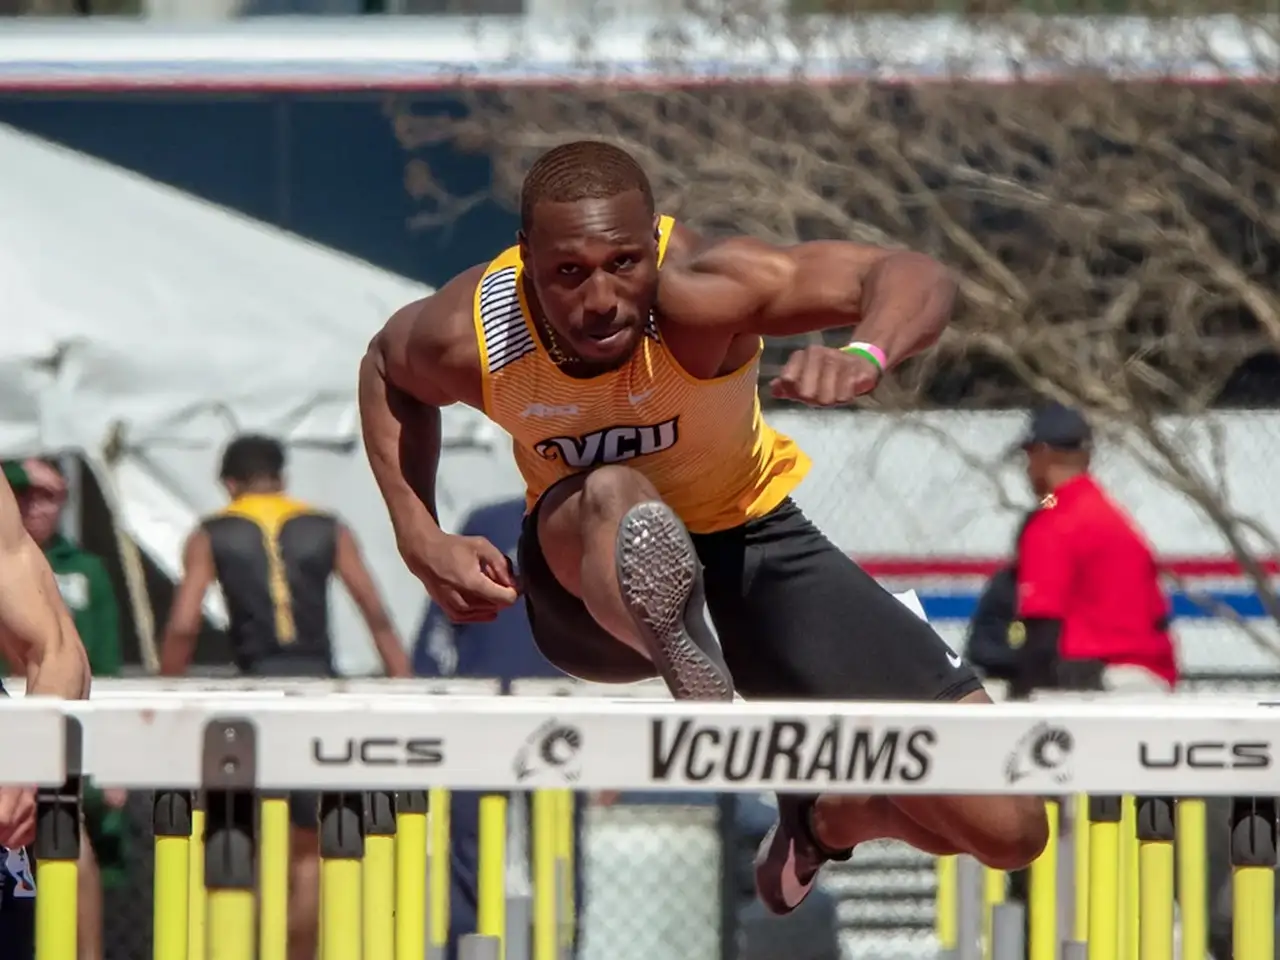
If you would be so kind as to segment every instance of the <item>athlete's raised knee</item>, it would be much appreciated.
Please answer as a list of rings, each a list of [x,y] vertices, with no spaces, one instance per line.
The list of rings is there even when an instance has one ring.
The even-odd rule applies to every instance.
[[[1003,870],[1015,870],[1025,868],[1043,852],[1050,838],[1045,802],[1038,797],[1024,796],[1005,796],[991,799],[990,823],[995,829],[984,830],[982,836],[973,838],[973,855],[988,867]]]
[[[582,485],[580,515],[582,523],[616,522],[632,507],[639,503],[660,499],[659,495],[650,481],[637,471],[625,466],[610,465],[598,468],[587,475]]]

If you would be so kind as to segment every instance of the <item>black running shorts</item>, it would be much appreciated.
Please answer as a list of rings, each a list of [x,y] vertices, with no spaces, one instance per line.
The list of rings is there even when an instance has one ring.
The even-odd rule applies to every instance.
[[[7,960],[35,960],[35,911],[34,858],[0,847],[0,956]]]
[[[906,701],[957,700],[981,688],[977,674],[924,622],[829,541],[789,498],[767,515],[730,530],[691,536],[703,566],[708,607],[738,692],[747,699],[800,699]],[[657,676],[648,660],[598,626],[581,601],[560,585],[547,564],[537,541],[538,501],[524,520],[518,555],[528,614],[535,640],[548,661],[566,673],[591,682],[629,683]]]

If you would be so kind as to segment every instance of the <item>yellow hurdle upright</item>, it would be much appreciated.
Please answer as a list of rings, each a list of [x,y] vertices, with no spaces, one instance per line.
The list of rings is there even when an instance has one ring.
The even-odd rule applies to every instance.
[[[259,960],[288,960],[288,915],[290,840],[289,800],[287,795],[267,795],[261,800],[260,821],[259,932]]]
[[[1203,799],[1181,798],[1176,803],[1176,842],[1178,901],[1181,925],[1181,960],[1203,960],[1208,954],[1208,881],[1206,804]]]
[[[936,864],[937,889],[936,894],[935,934],[939,944],[940,951],[945,954],[956,949],[958,941],[958,886],[959,882],[958,859],[954,854],[937,857]]]
[[[364,794],[364,819],[365,853],[362,869],[363,929],[363,958],[393,958],[395,938],[395,887],[396,877],[395,842],[396,820],[394,795],[388,792],[372,791]]]
[[[427,791],[407,791],[396,795],[395,879],[395,960],[424,960],[427,946],[428,796]]]
[[[1090,857],[1088,960],[1117,960],[1119,951],[1120,919],[1120,827],[1122,816],[1122,799],[1117,796],[1093,796],[1089,801]]]
[[[442,953],[447,949],[450,921],[450,890],[451,882],[450,849],[451,798],[449,790],[442,788],[432,788],[429,792],[428,854],[430,859],[428,871],[429,875],[429,921],[428,942],[433,951]]]
[[[257,842],[256,831],[256,796],[248,791],[208,790],[205,799],[205,832],[204,885],[207,891],[207,960],[242,960],[253,955],[256,949],[255,912]]]
[[[497,938],[500,942],[499,960],[503,960],[505,950],[506,896],[506,850],[508,802],[506,794],[485,794],[479,798],[477,932],[481,936]]]
[[[1238,798],[1232,801],[1231,826],[1231,849],[1233,900],[1233,960],[1274,960],[1275,922],[1274,898],[1277,857],[1277,801],[1273,798]]]
[[[35,886],[39,893],[35,901],[36,960],[77,960],[77,939],[78,865],[81,841],[81,784],[79,776],[72,776],[62,787],[37,790],[37,828],[34,849],[36,859]],[[24,850],[19,855],[25,859],[27,855]]]
[[[207,936],[207,893],[205,885],[205,840],[206,826],[205,797],[202,791],[193,795],[192,825],[189,852],[188,907],[188,941],[187,960],[206,960]]]
[[[558,886],[555,851],[559,802],[555,794],[547,790],[534,791],[532,802],[533,920],[533,960],[558,960],[559,919],[558,914]]]
[[[351,793],[322,793],[320,800],[321,913],[320,934],[320,948],[324,960],[362,960],[362,884],[361,863],[365,850],[363,830],[362,795]]]
[[[154,864],[153,907],[153,947],[155,960],[188,960],[190,857],[193,795],[187,791],[158,791],[153,798]]]
[[[1136,815],[1136,802],[1134,797],[1126,795],[1122,801],[1122,816],[1120,828],[1120,895],[1121,899],[1119,955],[1120,960],[1138,960],[1139,942],[1139,848]]]
[[[1073,883],[1074,889],[1071,940],[1078,944],[1086,944],[1088,939],[1090,847],[1089,814],[1089,797],[1084,794],[1078,794],[1073,799]]]
[[[1060,832],[1060,803],[1054,799],[1048,799],[1045,804],[1049,835],[1045,849],[1029,867],[1029,919],[1028,960],[1058,960],[1058,896],[1057,891],[1058,869],[1058,844]]]
[[[1170,798],[1143,797],[1136,801],[1136,831],[1139,844],[1139,960],[1173,960],[1174,900],[1174,854],[1175,824],[1174,801]]]
[[[577,800],[572,790],[559,789],[554,792],[557,799],[555,856],[557,865],[560,926],[560,944],[564,952],[572,954],[577,938],[577,880],[575,872],[575,816]]]

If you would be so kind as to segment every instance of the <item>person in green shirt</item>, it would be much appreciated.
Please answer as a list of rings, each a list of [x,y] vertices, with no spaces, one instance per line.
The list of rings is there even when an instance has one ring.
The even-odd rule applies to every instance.
[[[122,662],[118,606],[115,591],[102,560],[71,542],[59,532],[59,521],[66,498],[66,481],[55,462],[44,459],[4,462],[3,471],[16,496],[26,531],[42,548],[87,653],[92,677],[119,676]],[[86,784],[84,792],[85,831],[79,873],[78,960],[101,960],[103,955],[102,934],[102,890],[125,883],[125,792]]]

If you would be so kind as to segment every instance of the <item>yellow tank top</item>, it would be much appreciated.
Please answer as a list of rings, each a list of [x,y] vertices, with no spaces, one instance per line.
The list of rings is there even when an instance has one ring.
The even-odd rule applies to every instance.
[[[735,372],[709,380],[694,379],[672,357],[652,320],[634,356],[620,369],[589,379],[570,378],[553,363],[537,337],[522,291],[520,250],[513,246],[491,262],[478,285],[474,303],[474,323],[480,348],[485,414],[512,436],[515,458],[527,486],[528,506],[559,479],[605,464],[623,463],[643,474],[693,533],[727,530],[771,511],[785,499],[810,469],[810,460],[791,439],[773,430],[762,418],[757,389],[760,348],[751,362]],[[664,216],[660,222],[659,266],[663,259],[674,221]]]

